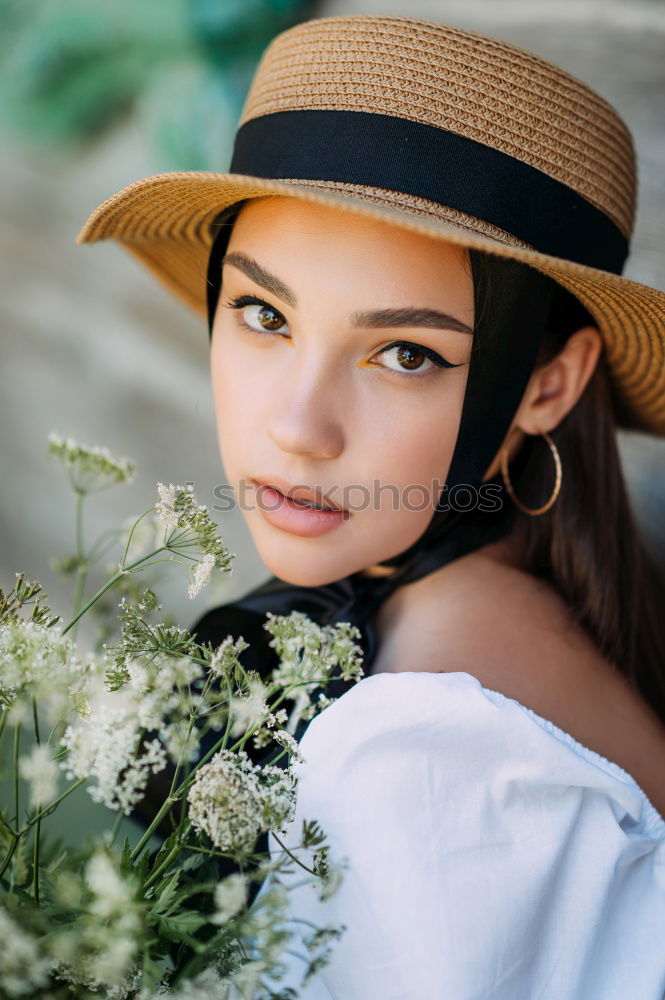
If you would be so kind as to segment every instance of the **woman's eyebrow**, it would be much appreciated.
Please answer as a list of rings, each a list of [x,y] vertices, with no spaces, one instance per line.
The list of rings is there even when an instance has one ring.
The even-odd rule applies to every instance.
[[[236,267],[252,280],[279,297],[289,305],[295,307],[297,303],[297,299],[294,293],[278,278],[263,268],[258,262],[248,255],[236,251],[226,255],[222,258],[221,265],[228,264]]]
[[[405,307],[401,308],[389,308],[375,311],[359,312],[352,314],[352,324],[359,327],[372,328],[403,327],[416,327],[441,328],[469,334],[473,333],[472,329],[454,317],[444,312],[430,308],[420,307]]]
[[[351,313],[352,326],[368,328],[424,327],[449,329],[458,332],[473,334],[472,329],[451,315],[432,308],[416,307],[403,307]],[[277,296],[293,308],[298,304],[296,294],[278,278],[266,270],[254,259],[246,254],[236,251],[222,257],[221,265],[228,264],[236,267],[252,280]]]

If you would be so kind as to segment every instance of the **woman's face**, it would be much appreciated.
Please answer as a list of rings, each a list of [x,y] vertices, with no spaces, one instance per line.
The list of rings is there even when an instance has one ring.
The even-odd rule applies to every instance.
[[[428,526],[448,473],[459,425],[471,350],[474,315],[473,283],[466,251],[426,236],[399,230],[390,224],[292,198],[271,196],[247,202],[235,223],[222,267],[222,283],[211,343],[211,370],[221,457],[229,481],[262,558],[273,575],[297,585],[317,587],[397,555],[417,540]],[[342,510],[321,513],[293,502],[303,498]]]

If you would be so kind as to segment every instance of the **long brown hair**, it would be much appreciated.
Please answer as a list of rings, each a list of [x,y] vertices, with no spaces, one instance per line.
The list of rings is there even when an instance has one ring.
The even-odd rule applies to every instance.
[[[560,454],[564,477],[560,493],[551,509],[541,516],[518,515],[512,531],[524,569],[548,581],[565,600],[574,619],[588,632],[605,658],[624,674],[665,722],[665,579],[646,549],[633,512],[621,466],[616,433],[620,406],[603,354],[578,403],[550,434]],[[554,481],[552,456],[542,437],[528,436],[511,479],[518,495],[529,507],[544,503]],[[559,285],[553,299],[535,368],[545,365],[559,352],[572,332],[584,326],[598,324],[576,297]],[[481,253],[474,263],[478,269],[491,272],[490,257]]]

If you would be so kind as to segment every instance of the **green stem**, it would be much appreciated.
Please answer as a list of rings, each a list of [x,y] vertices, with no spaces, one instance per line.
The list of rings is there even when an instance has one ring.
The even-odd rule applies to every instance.
[[[185,753],[187,749],[190,737],[195,723],[202,717],[202,713],[194,711],[192,706],[188,728],[183,750],[179,756],[174,773],[169,792],[171,796],[175,789]],[[199,707],[205,704],[205,700],[212,684],[212,676],[209,674],[199,695],[198,702]],[[191,657],[192,660],[206,666],[206,661],[201,658]]]
[[[156,550],[148,556],[143,557],[137,560],[129,566],[118,570],[93,596],[73,619],[68,624],[62,631],[62,635],[66,634],[97,600],[120,579],[146,560],[166,549],[164,545],[160,549]]]
[[[39,883],[39,859],[40,849],[41,819],[38,819],[35,826],[35,830],[33,848],[33,893],[37,906],[40,902]],[[40,735],[36,699],[33,698],[32,703],[35,738],[37,745],[40,745]]]
[[[13,823],[17,828],[19,823],[19,780],[18,765],[20,749],[20,741],[21,725],[17,722],[14,733],[14,744],[13,765],[14,773],[13,777],[14,787],[14,812]]]
[[[86,561],[88,566],[95,562],[107,551],[114,545],[117,538],[120,533],[120,529],[107,529],[99,535],[89,550]],[[104,540],[109,536],[108,541]]]
[[[123,812],[119,811],[114,822],[111,832],[110,847],[114,844],[116,838],[124,816]]]
[[[130,857],[131,861],[135,861],[138,857],[165,816],[177,800],[177,797],[169,795],[161,806],[156,815],[132,852]]]
[[[56,799],[33,816],[22,829],[18,831],[18,839],[26,833],[40,820],[51,813],[61,802],[79,788],[88,779],[84,777],[77,780]]]
[[[18,832],[10,825],[0,810],[0,824],[2,824],[10,835],[10,836],[14,838],[18,836]]]
[[[285,852],[301,867],[310,874],[316,876],[319,874],[312,869],[309,868],[305,865],[291,852],[274,831],[271,831],[271,835],[275,838]]]
[[[2,736],[6,723],[9,713],[9,709],[6,707],[4,707],[0,719],[0,737]]]
[[[39,905],[40,901],[39,880],[39,863],[40,841],[40,823],[37,823],[34,836],[33,853],[33,893],[36,905]]]
[[[1,868],[0,869],[0,878],[2,878],[5,872],[11,861],[17,846],[19,840],[18,836],[14,837],[5,857]]]
[[[84,562],[83,517],[83,502],[86,494],[80,489],[75,489],[76,503],[75,520],[76,524],[77,568],[73,604],[73,614],[76,615],[79,609],[83,598],[84,586],[87,568]],[[78,631],[78,623],[71,634],[74,640]]]
[[[157,882],[162,873],[166,870],[182,848],[182,844],[177,842],[164,860],[150,877],[144,884],[144,891],[148,889]]]
[[[82,490],[78,489],[76,491],[76,532],[77,554],[82,557],[84,548],[83,539],[83,502],[85,494]]]
[[[127,540],[126,547],[120,562],[120,567],[124,569],[124,564],[134,532],[139,523],[147,514],[156,509],[154,505],[139,516],[139,517],[133,525]]]

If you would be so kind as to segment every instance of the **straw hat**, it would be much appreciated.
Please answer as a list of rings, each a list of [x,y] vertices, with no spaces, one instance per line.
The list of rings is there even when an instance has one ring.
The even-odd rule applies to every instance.
[[[206,311],[205,279],[214,217],[237,201],[274,194],[295,197],[388,221],[403,228],[527,263],[548,275],[575,294],[593,316],[604,339],[608,364],[618,393],[621,425],[665,435],[665,293],[621,276],[635,222],[636,168],[632,135],[614,108],[584,83],[536,55],[479,33],[408,17],[359,15],[311,19],[276,35],[262,55],[242,111],[229,172],[172,172],[140,179],[104,202],[91,215],[77,238],[82,244],[113,238],[139,258],[175,295],[204,315]]]

